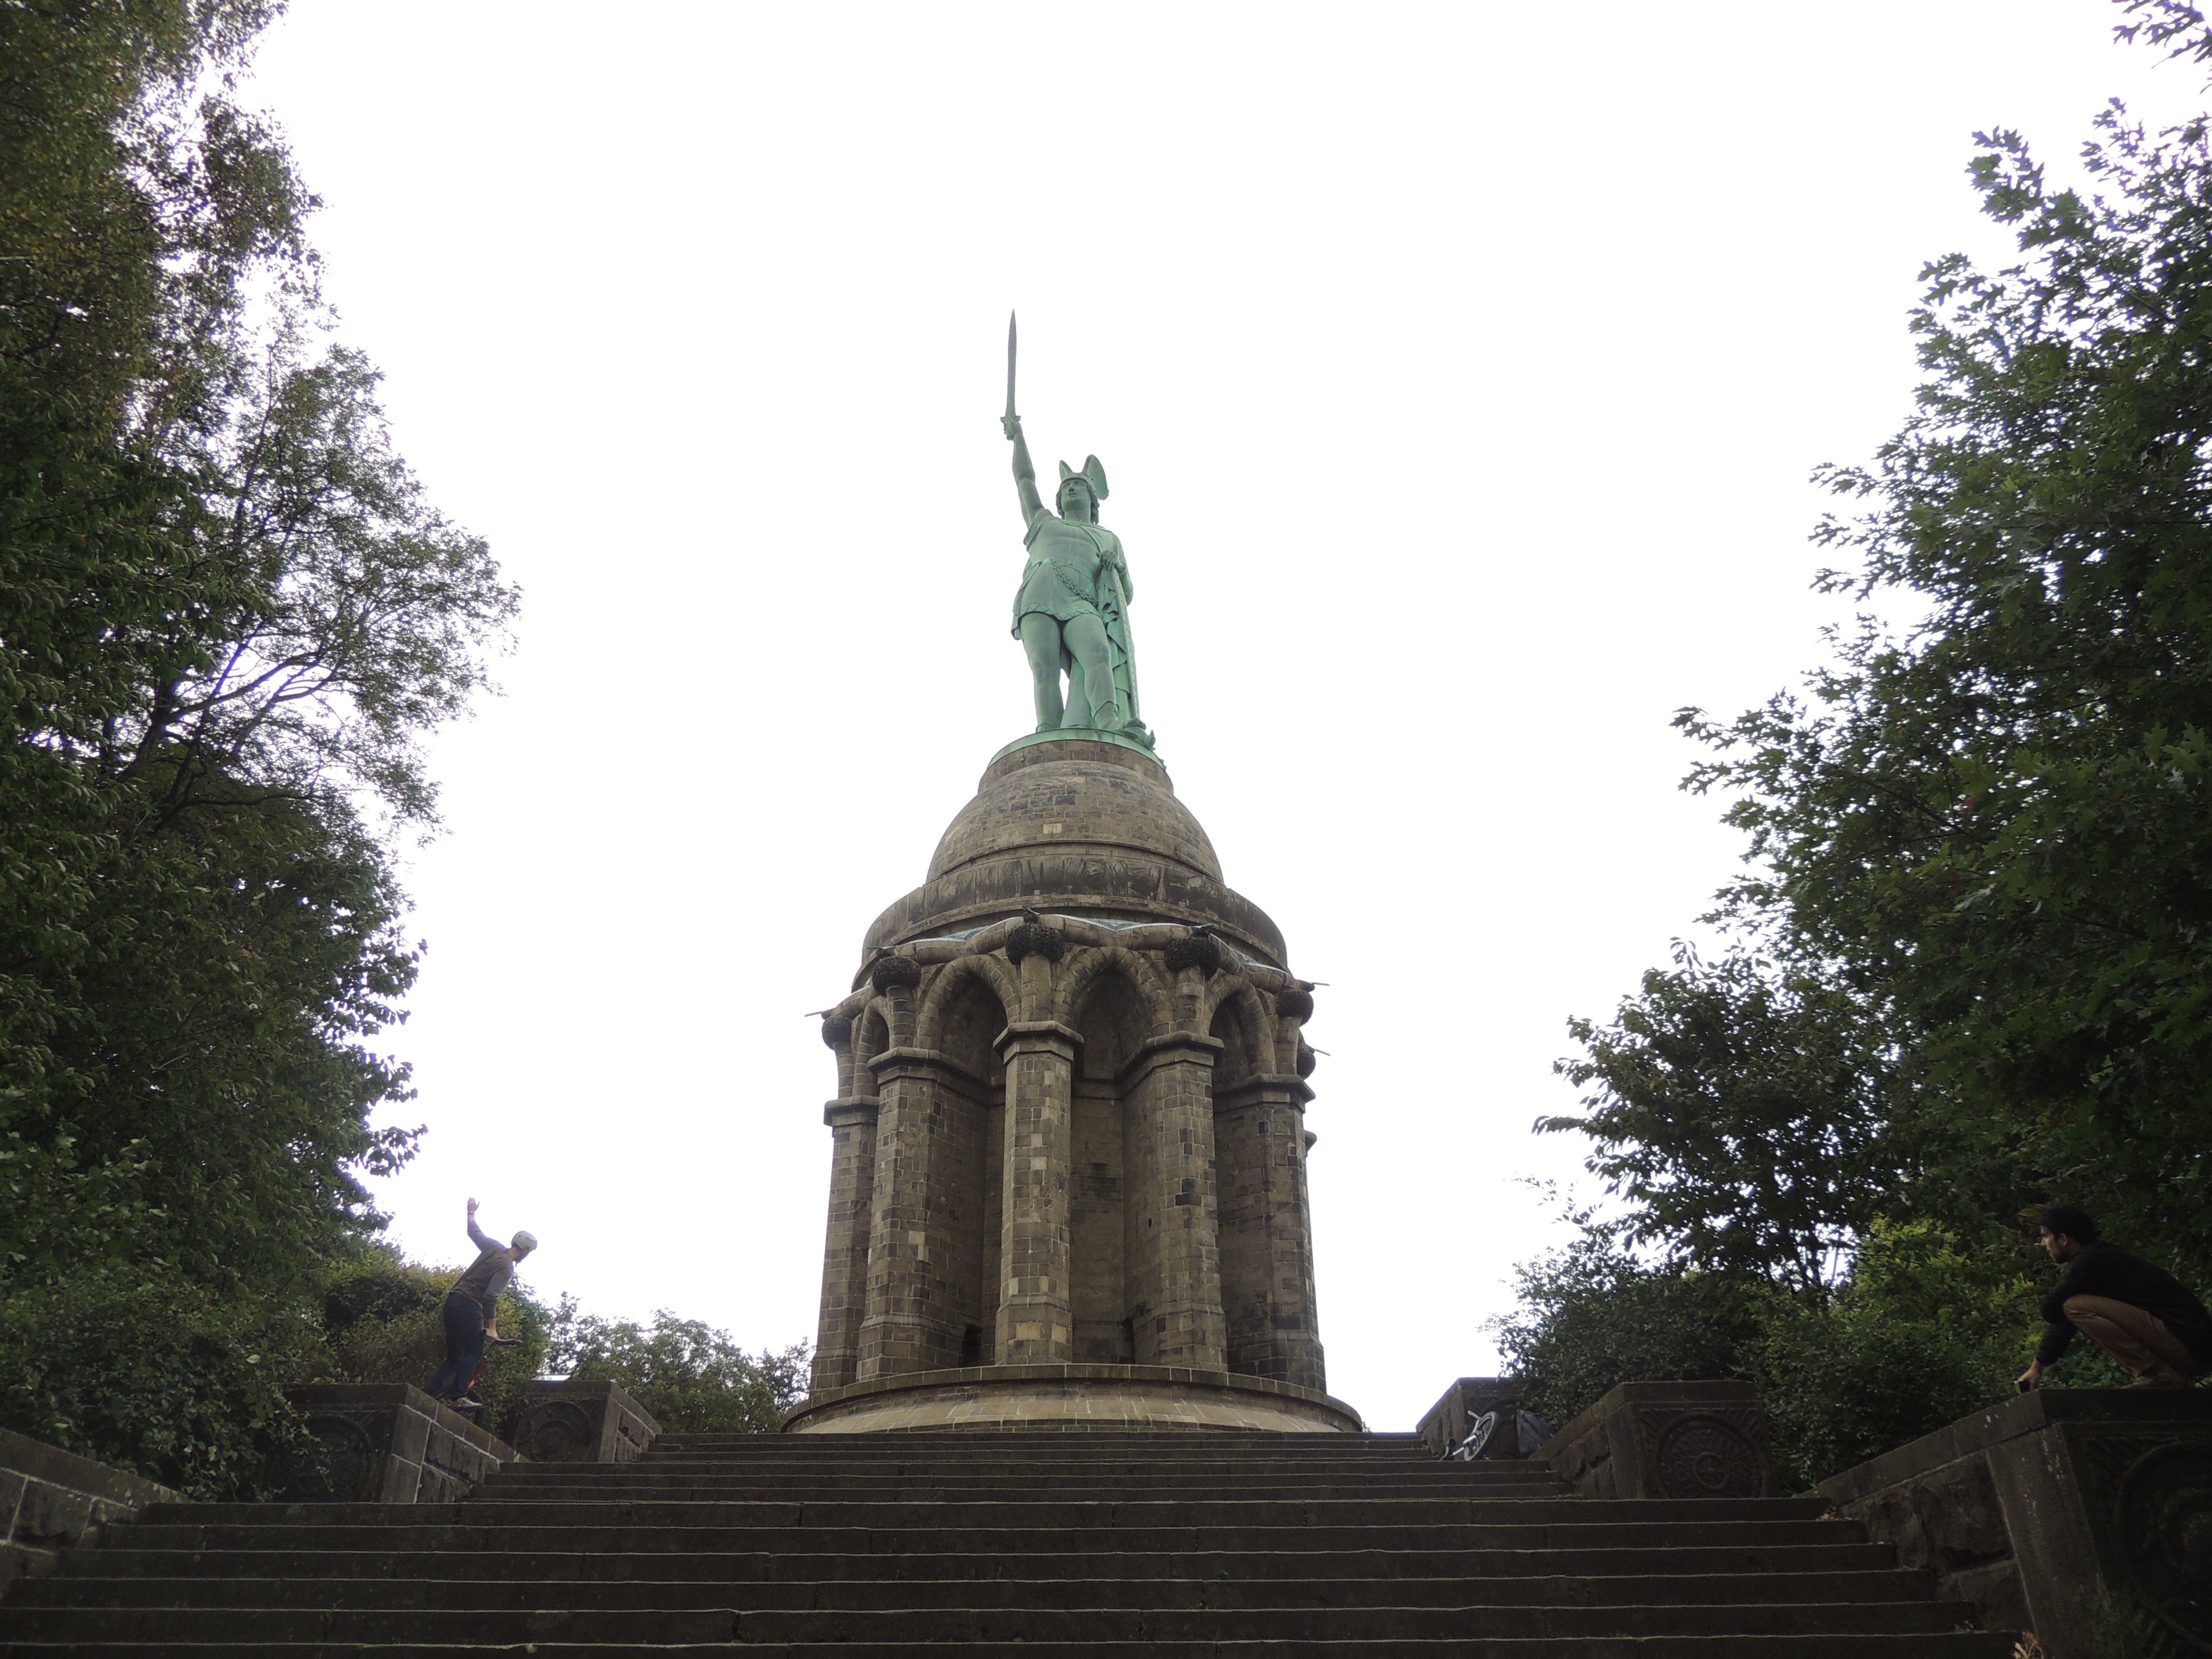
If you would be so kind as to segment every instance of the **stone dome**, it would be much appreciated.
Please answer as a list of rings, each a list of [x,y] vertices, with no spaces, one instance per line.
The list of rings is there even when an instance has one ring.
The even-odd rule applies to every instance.
[[[1097,738],[1050,737],[1022,740],[993,759],[973,799],[957,814],[939,841],[924,884],[886,909],[867,932],[864,951],[985,926],[1026,906],[1102,918],[1215,924],[1249,952],[1274,966],[1285,966],[1282,936],[1265,912],[1223,884],[1219,860],[1203,828],[1177,798],[1160,762],[1135,746]]]
[[[1218,860],[1202,826],[1175,795],[1164,768],[1148,756],[1103,742],[1061,740],[1012,750],[994,761],[984,775],[975,796],[955,817],[939,843],[927,872],[932,882],[982,859],[1024,848],[1082,847],[1119,849],[1168,858],[1216,883],[1223,878]]]

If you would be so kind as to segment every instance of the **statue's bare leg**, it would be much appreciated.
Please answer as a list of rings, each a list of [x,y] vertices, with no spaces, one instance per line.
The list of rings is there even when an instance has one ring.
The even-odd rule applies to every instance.
[[[1112,672],[1110,645],[1103,623],[1096,616],[1081,616],[1063,625],[1067,651],[1082,665],[1082,685],[1087,695],[1089,722],[1095,730],[1119,730],[1125,722]]]
[[[1049,615],[1032,611],[1020,618],[1019,635],[1032,672],[1037,732],[1057,730],[1062,723],[1064,709],[1060,690],[1061,629],[1060,623]]]

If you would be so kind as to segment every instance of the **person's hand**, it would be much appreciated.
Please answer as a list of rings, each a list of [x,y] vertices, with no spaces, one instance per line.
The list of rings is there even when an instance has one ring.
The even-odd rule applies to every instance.
[[[2041,1363],[2039,1359],[2032,1363],[2025,1372],[2016,1380],[2025,1391],[2033,1391],[2039,1388],[2043,1369]]]
[[[466,1200],[466,1208],[468,1215],[473,1218],[479,1208],[478,1200],[471,1196]]]
[[[1014,441],[1021,436],[1021,428],[1018,415],[1002,416],[1002,431],[1008,441]]]

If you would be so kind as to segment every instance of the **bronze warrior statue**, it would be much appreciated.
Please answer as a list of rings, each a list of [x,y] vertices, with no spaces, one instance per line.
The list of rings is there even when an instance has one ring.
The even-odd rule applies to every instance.
[[[1095,455],[1078,471],[1062,462],[1054,512],[1043,504],[1013,399],[1015,334],[1010,319],[1007,409],[1001,427],[1014,447],[1013,471],[1025,526],[1029,560],[1013,606],[1012,632],[1024,646],[1031,668],[1038,732],[1085,728],[1116,732],[1152,746],[1139,713],[1133,641],[1127,612],[1133,586],[1120,538],[1097,524],[1098,507],[1109,493],[1104,471]],[[1063,672],[1068,682],[1064,702],[1060,685]]]

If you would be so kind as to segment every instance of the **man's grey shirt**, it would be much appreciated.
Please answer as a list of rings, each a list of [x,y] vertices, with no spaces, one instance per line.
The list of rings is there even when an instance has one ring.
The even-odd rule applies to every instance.
[[[472,1215],[467,1223],[471,1239],[479,1247],[481,1254],[453,1287],[453,1294],[465,1295],[479,1303],[488,1321],[495,1318],[498,1299],[514,1277],[514,1263],[510,1249],[483,1234]]]

